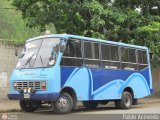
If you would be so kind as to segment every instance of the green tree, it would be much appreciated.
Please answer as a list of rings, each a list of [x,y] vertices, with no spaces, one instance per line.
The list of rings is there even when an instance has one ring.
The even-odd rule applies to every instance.
[[[23,12],[22,13],[23,18],[27,21],[27,25],[31,27],[35,27],[40,26],[41,30],[45,30],[45,26],[49,24],[54,24],[58,33],[64,33],[81,35],[86,36],[99,38],[106,39],[114,41],[120,41],[126,43],[143,45],[147,46],[152,50],[153,54],[153,59],[155,63],[160,62],[159,58],[160,54],[157,50],[160,51],[160,48],[157,46],[160,46],[160,41],[159,37],[160,33],[160,4],[159,0],[100,0],[13,0],[13,5]]]

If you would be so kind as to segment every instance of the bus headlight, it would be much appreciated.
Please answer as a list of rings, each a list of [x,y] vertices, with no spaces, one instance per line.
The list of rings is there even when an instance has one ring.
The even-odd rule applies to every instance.
[[[16,89],[18,85],[18,83],[14,82],[13,85],[14,89]]]
[[[27,93],[27,88],[26,88],[22,91],[25,93]]]
[[[46,81],[41,81],[41,88],[42,90],[46,90]]]
[[[15,82],[14,83],[14,87],[17,87],[18,84]]]

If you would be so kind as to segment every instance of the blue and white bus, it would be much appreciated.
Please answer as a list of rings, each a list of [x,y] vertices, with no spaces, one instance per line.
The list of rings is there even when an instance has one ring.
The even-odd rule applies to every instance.
[[[74,109],[76,110],[77,102],[81,101],[86,108],[96,108],[98,104],[106,104],[110,101],[114,101],[117,108],[125,109],[129,109],[132,105],[137,103],[137,99],[147,96],[151,95],[152,91],[152,79],[149,58],[149,53],[148,48],[140,46],[132,45],[116,42],[91,38],[72,35],[64,34],[54,34],[52,35],[47,35],[34,38],[27,40],[22,53],[19,58],[19,59],[10,79],[10,90],[8,94],[8,98],[15,100],[20,100],[20,106],[23,110],[27,112],[31,112],[37,110],[43,103],[47,103],[52,105],[53,109],[56,113],[68,113]]]

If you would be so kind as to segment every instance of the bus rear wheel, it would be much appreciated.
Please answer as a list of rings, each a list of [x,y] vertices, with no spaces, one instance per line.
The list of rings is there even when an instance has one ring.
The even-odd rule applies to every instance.
[[[89,109],[94,109],[98,106],[98,102],[96,101],[83,101],[82,104],[83,102],[83,106]]]
[[[40,102],[28,100],[20,100],[20,103],[19,103],[22,110],[26,112],[33,112],[37,110],[39,105],[40,105]]]
[[[59,97],[57,101],[53,101],[52,103],[53,111],[56,113],[65,114],[71,112],[71,111],[73,108],[73,99],[72,98],[68,93],[64,92],[65,93],[62,93],[60,97]]]
[[[115,104],[116,108],[121,109],[127,109],[131,108],[132,102],[133,102],[133,98],[131,93],[127,91],[124,91],[122,95],[122,96],[121,100],[119,100],[115,101]]]

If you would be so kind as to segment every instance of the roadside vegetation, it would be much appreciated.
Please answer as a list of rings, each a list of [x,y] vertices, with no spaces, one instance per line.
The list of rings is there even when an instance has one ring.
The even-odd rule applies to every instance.
[[[43,31],[42,33],[38,27],[32,28],[28,28],[30,27],[26,26],[26,22],[22,19],[21,11],[16,10],[16,8],[11,5],[11,1],[5,0],[0,0],[0,40],[8,43],[12,43],[17,45],[22,44],[29,38],[37,36],[44,34],[44,32]],[[52,31],[53,34],[55,32],[54,27],[53,25],[47,28]]]

